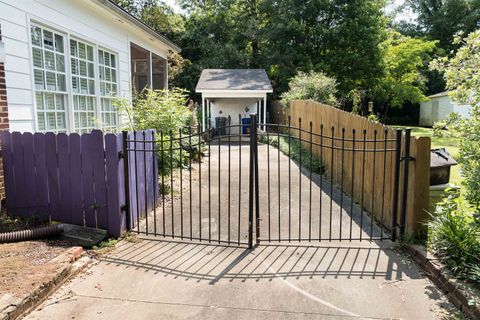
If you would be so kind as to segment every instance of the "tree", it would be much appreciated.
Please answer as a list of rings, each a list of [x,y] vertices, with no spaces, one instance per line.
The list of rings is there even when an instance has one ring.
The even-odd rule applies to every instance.
[[[383,54],[383,63],[385,70],[384,74],[375,90],[376,99],[378,104],[383,105],[384,120],[386,119],[389,109],[402,107],[405,102],[417,103],[425,99],[423,91],[425,87],[425,79],[420,71],[429,61],[437,42],[417,39],[402,35],[395,31],[389,30],[387,40],[383,42],[381,46]]]
[[[457,36],[454,43],[461,46],[457,52],[452,58],[443,57],[436,60],[431,63],[432,68],[443,72],[447,86],[453,99],[461,103],[472,105],[470,119],[463,119],[459,115],[454,113],[443,123],[437,124],[435,132],[440,133],[439,128],[448,127],[448,133],[459,139],[459,161],[462,165],[462,176],[465,178],[463,182],[466,188],[466,198],[479,208],[480,206],[480,30],[470,33],[464,40]]]
[[[466,35],[478,28],[480,20],[480,0],[410,0],[410,4],[414,12],[418,14],[417,22],[426,35],[431,39],[439,40],[439,46],[448,51],[459,47],[453,41],[454,36],[459,33]]]

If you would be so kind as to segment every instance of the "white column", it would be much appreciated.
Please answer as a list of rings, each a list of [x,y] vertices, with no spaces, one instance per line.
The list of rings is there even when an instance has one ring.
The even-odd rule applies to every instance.
[[[205,131],[205,100],[202,93],[202,131]]]
[[[266,122],[267,108],[267,94],[265,94],[264,98],[263,117],[264,117],[263,121],[264,125],[263,128],[265,132],[266,129],[266,125],[265,127]]]

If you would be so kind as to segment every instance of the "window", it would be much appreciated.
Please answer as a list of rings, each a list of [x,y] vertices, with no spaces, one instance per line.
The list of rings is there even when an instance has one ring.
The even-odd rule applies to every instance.
[[[113,105],[113,98],[117,93],[117,67],[116,56],[113,54],[104,50],[99,49],[98,52],[99,68],[100,90],[100,102],[101,106],[100,110],[101,118],[101,127],[107,131],[111,131],[117,129],[117,114],[114,106]]]
[[[66,101],[67,97],[66,86],[65,60],[64,45],[64,36],[37,26],[32,26],[31,31],[32,53],[35,93],[36,98],[38,127],[40,131],[48,131],[61,132],[66,131],[67,127],[66,118]]]
[[[71,83],[73,98],[74,124],[75,130],[80,133],[90,132],[95,126],[96,97],[95,90],[94,48],[90,45],[76,40],[70,40],[70,55]]]
[[[50,131],[57,132],[74,131],[80,133],[88,132],[97,127],[110,131],[116,131],[118,123],[116,110],[113,105],[114,98],[117,94],[118,72],[118,60],[115,54],[79,39],[70,38],[48,28],[32,24],[31,29],[32,59],[36,109],[36,115],[39,131]],[[67,88],[67,80],[71,81]]]

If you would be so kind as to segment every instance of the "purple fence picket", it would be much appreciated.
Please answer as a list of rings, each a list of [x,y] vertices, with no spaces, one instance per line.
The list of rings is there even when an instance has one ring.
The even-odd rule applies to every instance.
[[[44,220],[49,219],[49,210],[48,203],[49,205],[48,194],[48,182],[47,173],[46,158],[45,139],[45,135],[41,133],[35,133],[33,138],[34,140],[35,164],[35,181],[34,183],[36,187],[35,201],[35,205],[38,215],[39,219]]]
[[[92,144],[93,149],[97,151],[92,156],[93,169],[94,185],[95,209],[97,221],[97,226],[101,228],[108,228],[107,205],[106,175],[104,158],[105,157],[104,152],[97,152],[100,150],[104,150],[104,139],[102,131],[98,130],[93,130],[91,134]]]
[[[71,221],[72,224],[83,225],[84,223],[83,198],[83,192],[81,156],[81,146],[80,135],[76,134],[69,134],[69,162],[70,172],[69,176],[64,178],[69,178],[69,188],[71,192],[71,201],[70,205]]]
[[[4,176],[6,199],[6,204],[7,208],[13,208],[16,204],[15,182],[14,175],[14,166],[12,148],[11,134],[7,131],[3,131],[1,135],[2,148],[3,164],[4,168],[9,168],[6,170],[4,169]]]
[[[91,134],[84,134],[81,136],[82,158],[82,172],[83,194],[83,205],[85,220],[85,225],[89,227],[96,227],[95,204],[94,190],[93,167],[93,156],[95,152],[94,145],[92,141]]]
[[[105,149],[106,171],[106,176],[107,186],[106,190],[107,194],[108,208],[108,229],[111,235],[116,236],[120,236],[122,232],[122,225],[125,225],[121,206],[119,188],[119,174],[123,177],[123,161],[119,156],[119,151],[121,151],[122,142],[120,139],[120,148],[119,148],[117,136],[112,134],[107,134],[105,137]],[[121,165],[122,172],[118,172]]]
[[[24,201],[27,211],[26,209],[27,214],[29,210],[34,207],[35,203],[35,197],[36,191],[35,184],[30,182],[35,176],[34,148],[33,141],[33,135],[30,133],[26,133],[22,135],[23,150],[24,160],[24,170],[25,182],[26,182],[24,191],[25,195]],[[34,215],[38,216],[37,211]]]
[[[71,221],[71,213],[70,209],[71,199],[71,193],[69,177],[69,137],[65,133],[61,133],[57,135],[57,149],[58,169],[60,198],[59,205],[59,211],[60,221]]]
[[[26,213],[27,209],[23,198],[25,195],[25,188],[26,182],[23,168],[24,166],[23,150],[22,135],[18,132],[14,132],[12,135],[12,145],[13,159],[15,170],[14,169],[15,192],[17,200],[15,214],[24,217],[29,217]],[[21,199],[23,201],[17,201]]]
[[[49,212],[51,219],[55,220],[59,220],[60,216],[60,208],[59,204],[60,200],[59,193],[58,170],[57,156],[56,145],[56,135],[50,132],[45,134],[45,144],[47,164],[47,174],[49,202]]]

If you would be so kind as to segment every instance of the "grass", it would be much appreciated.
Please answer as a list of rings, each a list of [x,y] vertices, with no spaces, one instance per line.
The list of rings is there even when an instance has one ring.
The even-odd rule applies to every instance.
[[[420,137],[431,137],[431,148],[444,148],[455,158],[459,155],[459,145],[458,141],[454,138],[450,137],[435,137],[431,128],[420,127],[404,126],[394,126],[397,128],[412,128],[412,135]],[[459,163],[458,165],[451,167],[450,183],[457,185],[461,185],[462,180],[461,173],[461,166]]]

